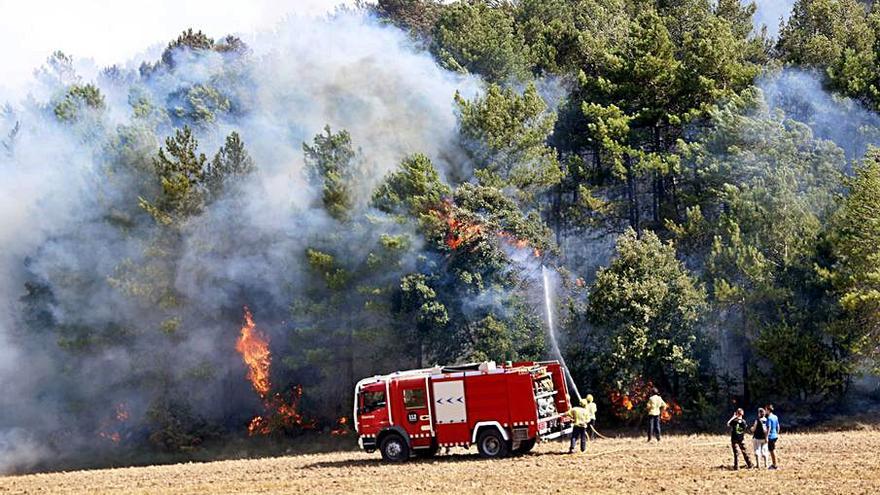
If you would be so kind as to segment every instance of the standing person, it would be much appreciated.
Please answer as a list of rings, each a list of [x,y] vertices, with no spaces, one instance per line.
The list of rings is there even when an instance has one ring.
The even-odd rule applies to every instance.
[[[586,401],[585,408],[588,414],[588,418],[587,429],[592,431],[587,432],[591,439],[595,439],[595,431],[596,431],[594,426],[596,421],[597,405],[594,401],[592,394],[587,394],[585,399]]]
[[[744,444],[744,440],[747,424],[743,417],[744,412],[742,408],[738,408],[726,424],[731,428],[731,445],[733,452],[734,459],[733,464],[733,469],[738,471],[738,449],[742,453],[745,463],[749,469],[752,465]]]
[[[774,405],[770,404],[766,408],[767,410],[768,448],[771,458],[772,463],[768,469],[775,470],[777,469],[777,457],[775,451],[777,441],[779,437],[780,427],[779,418],[774,414]]]
[[[586,448],[586,428],[589,421],[589,413],[586,407],[587,401],[581,399],[579,406],[573,407],[566,413],[572,419],[573,425],[571,436],[569,454],[573,453],[578,439],[580,439],[580,448],[581,452],[585,452]]]
[[[648,430],[648,441],[649,443],[653,435],[656,439],[659,442],[661,438],[660,417],[663,409],[667,408],[667,405],[660,396],[657,388],[653,388],[652,391],[653,395],[648,399],[647,403],[649,427]]]
[[[755,459],[755,468],[760,468],[760,459],[764,458],[764,467],[769,468],[770,464],[767,443],[767,423],[766,412],[764,408],[759,408],[757,417],[752,426],[753,438],[753,444]]]

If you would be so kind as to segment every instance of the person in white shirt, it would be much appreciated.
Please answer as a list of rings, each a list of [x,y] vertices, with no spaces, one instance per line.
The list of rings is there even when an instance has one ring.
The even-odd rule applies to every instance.
[[[648,399],[647,404],[649,425],[648,432],[648,441],[649,443],[653,435],[659,443],[661,438],[660,417],[663,409],[667,408],[667,405],[660,396],[657,388],[652,388],[653,395]]]

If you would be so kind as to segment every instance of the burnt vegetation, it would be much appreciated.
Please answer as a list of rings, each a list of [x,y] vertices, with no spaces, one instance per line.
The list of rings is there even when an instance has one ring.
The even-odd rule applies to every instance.
[[[381,0],[324,21],[326,32],[353,16],[365,35],[388,36],[464,88],[441,97],[453,115],[413,115],[412,109],[356,114],[372,100],[334,83],[307,87],[323,107],[292,97],[287,108],[270,107],[267,100],[291,89],[259,85],[261,55],[236,36],[218,40],[190,28],[136,71],[113,66],[94,82],[81,81],[70,56],[58,51],[36,75],[52,96],[0,111],[0,172],[27,167],[41,128],[64,136],[64,146],[91,164],[76,219],[57,227],[14,259],[14,313],[4,333],[32,372],[25,409],[41,410],[37,426],[19,414],[4,415],[0,428],[24,428],[53,455],[10,463],[10,469],[45,467],[61,453],[137,451],[158,455],[196,455],[211,444],[245,436],[251,422],[277,399],[282,428],[262,422],[257,434],[288,440],[306,432],[345,435],[353,384],[364,375],[412,367],[490,359],[498,361],[551,358],[536,274],[544,263],[560,274],[555,305],[563,352],[581,391],[589,390],[623,424],[637,421],[624,405],[650,382],[677,404],[680,422],[709,429],[732,400],[747,406],[771,400],[806,420],[855,399],[880,366],[880,153],[869,146],[880,141],[875,112],[880,108],[880,10],[857,0],[798,0],[776,39],[754,25],[755,3],[737,0],[555,0],[485,1]],[[272,390],[254,394],[235,344],[247,304],[271,351]],[[444,119],[454,120],[454,136],[400,145],[395,134]],[[780,83],[790,73],[818,82],[815,90],[835,108],[814,107]],[[390,144],[368,142],[338,123],[347,111],[368,125],[375,116]],[[829,111],[862,119],[833,134],[817,126]],[[318,127],[291,120],[301,107],[325,119]]]

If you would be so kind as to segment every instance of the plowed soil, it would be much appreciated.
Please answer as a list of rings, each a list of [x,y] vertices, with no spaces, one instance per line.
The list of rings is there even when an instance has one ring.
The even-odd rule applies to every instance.
[[[109,494],[148,493],[152,494],[351,493],[387,494],[398,493],[530,493],[593,493],[640,494],[657,493],[842,494],[880,494],[880,431],[869,429],[862,431],[793,434],[782,435],[778,448],[780,470],[731,470],[732,460],[727,436],[667,436],[660,444],[633,438],[592,441],[586,454],[567,455],[567,443],[544,443],[528,455],[500,460],[482,460],[471,450],[458,449],[429,461],[415,460],[401,465],[383,464],[378,453],[346,452],[259,459],[0,477],[0,493]]]

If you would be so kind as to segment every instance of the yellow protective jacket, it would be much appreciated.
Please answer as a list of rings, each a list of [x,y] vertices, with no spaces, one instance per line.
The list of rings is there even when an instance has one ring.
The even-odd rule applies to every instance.
[[[588,421],[596,420],[597,406],[595,402],[590,402],[586,404],[585,408],[588,414]]]
[[[590,415],[588,410],[586,408],[577,406],[579,407],[572,407],[566,414],[573,419],[572,420],[574,426],[586,427],[590,419]]]

